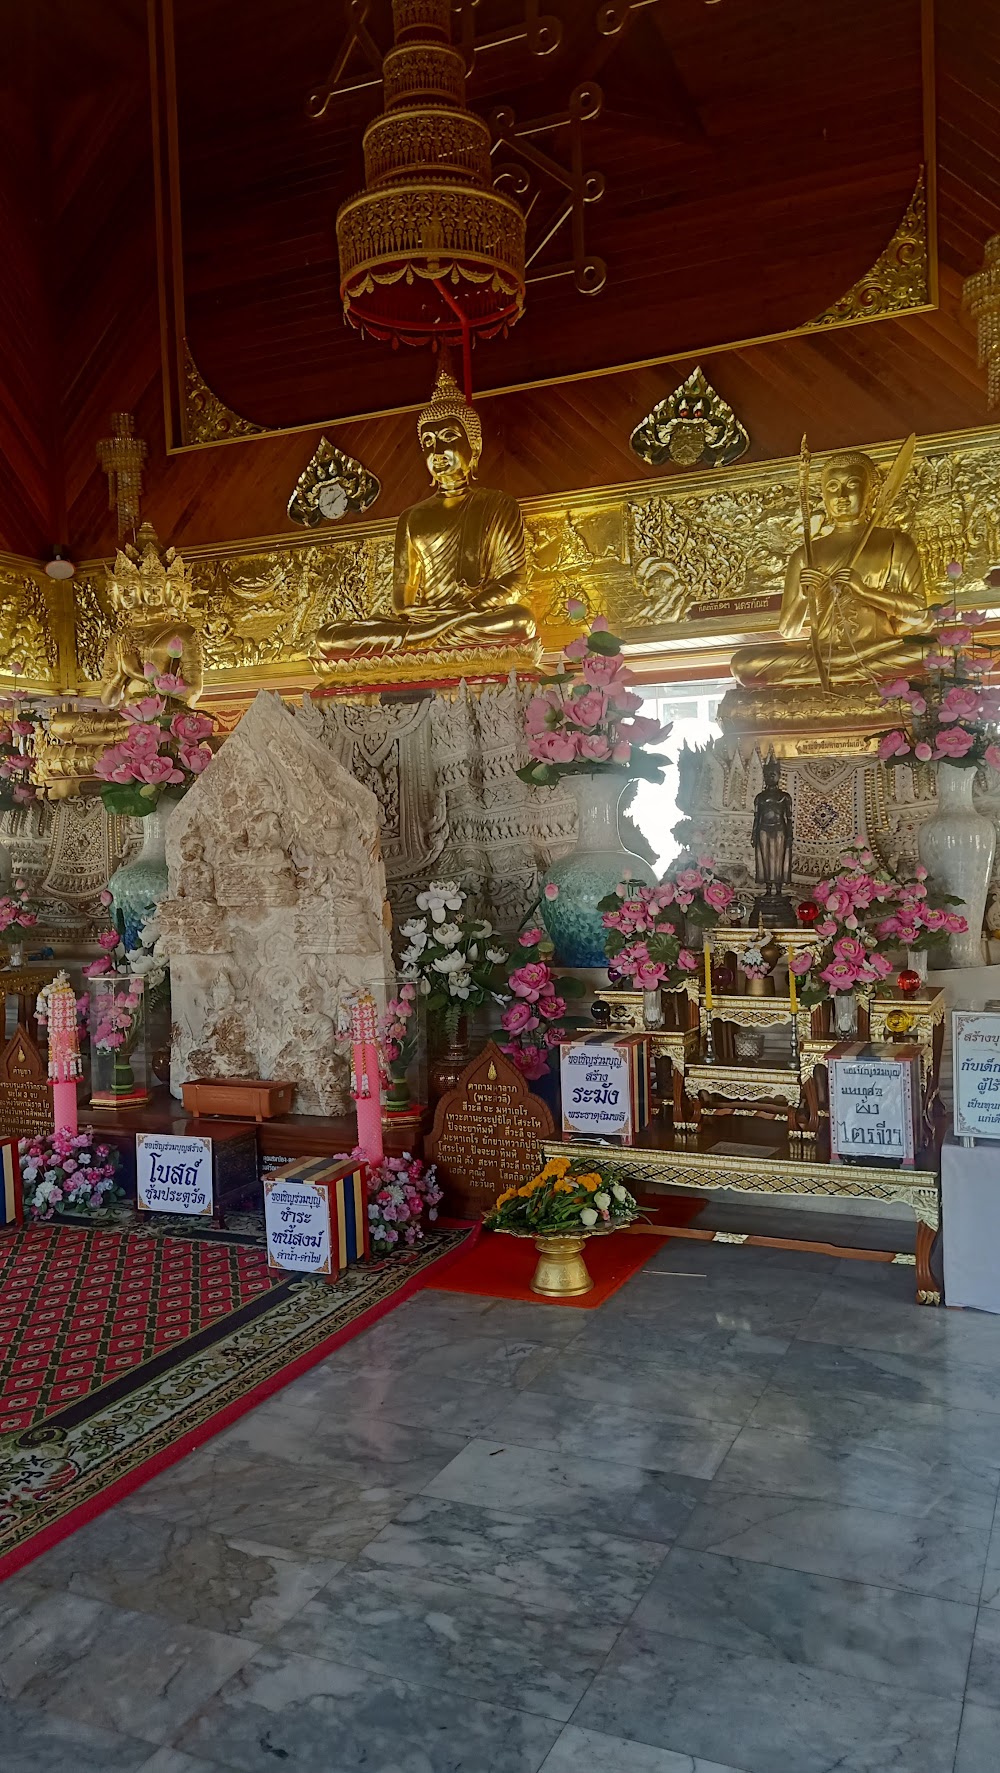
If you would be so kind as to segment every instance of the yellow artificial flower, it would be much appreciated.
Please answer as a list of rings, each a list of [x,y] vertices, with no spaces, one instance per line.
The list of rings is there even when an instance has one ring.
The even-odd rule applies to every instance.
[[[576,1184],[591,1193],[595,1192],[601,1187],[602,1179],[597,1172],[589,1172],[575,1177]]]
[[[563,1179],[570,1167],[570,1159],[560,1156],[548,1159],[542,1174],[548,1178],[553,1177]]]
[[[498,1210],[509,1201],[517,1197],[518,1189],[511,1187],[498,1196],[495,1202],[494,1210]]]

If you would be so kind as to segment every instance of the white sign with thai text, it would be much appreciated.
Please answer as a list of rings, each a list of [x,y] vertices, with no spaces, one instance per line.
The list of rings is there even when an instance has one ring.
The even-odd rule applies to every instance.
[[[954,1098],[954,1128],[956,1136],[1000,1139],[1000,1013],[994,1012],[957,1010],[953,1012],[952,1028]]]
[[[831,1054],[828,1061],[830,1098],[831,1154],[835,1159],[854,1158],[895,1161],[912,1167],[915,1155],[915,1088],[920,1088],[914,1060],[874,1055],[835,1057]]]
[[[212,1138],[184,1135],[141,1133],[136,1135],[137,1203],[140,1210],[204,1216],[211,1216],[214,1209],[212,1147]]]
[[[269,1267],[331,1275],[332,1270],[331,1247],[330,1194],[328,1185],[307,1183],[295,1180],[283,1181],[280,1176],[264,1180],[265,1224]]]
[[[619,1137],[630,1142],[632,1135],[632,1117],[629,1058],[628,1053],[609,1044],[582,1042],[565,1043],[561,1048],[562,1128],[564,1133],[584,1134],[596,1137]]]

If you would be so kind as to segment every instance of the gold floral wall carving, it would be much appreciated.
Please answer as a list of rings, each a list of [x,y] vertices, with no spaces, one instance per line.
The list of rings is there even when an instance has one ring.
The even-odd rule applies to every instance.
[[[712,469],[631,486],[526,502],[531,600],[545,645],[556,650],[573,630],[565,607],[570,596],[581,596],[590,614],[605,613],[630,644],[680,642],[773,628],[787,559],[801,538],[796,459],[753,466]],[[384,521],[339,528],[335,536],[269,538],[256,545],[187,551],[197,594],[195,613],[203,630],[208,691],[267,683],[303,686],[316,680],[310,657],[316,631],[331,620],[367,616],[390,606],[393,523]],[[920,547],[928,584],[944,595],[948,561],[959,559],[966,569],[957,591],[962,600],[1000,605],[1000,592],[986,588],[985,575],[1000,559],[1000,428],[923,439],[893,515]],[[90,563],[73,581],[80,683],[95,680],[111,628],[104,600],[102,563]],[[877,461],[892,459],[894,444],[870,448]],[[813,493],[817,519],[820,509],[817,474]]]
[[[10,557],[0,561],[0,675],[15,677],[20,688],[59,688],[59,646],[58,642],[60,587],[46,577],[39,563]],[[12,674],[12,663],[21,668]]]
[[[928,306],[932,301],[931,264],[925,177],[922,169],[916,188],[899,226],[871,269],[839,299],[807,325],[805,330],[852,323],[911,311]]]

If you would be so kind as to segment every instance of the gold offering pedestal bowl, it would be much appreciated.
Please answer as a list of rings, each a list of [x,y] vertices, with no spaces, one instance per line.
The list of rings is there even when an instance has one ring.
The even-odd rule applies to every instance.
[[[609,1236],[635,1222],[633,1217],[618,1219],[614,1224],[591,1228],[581,1227],[579,1231],[564,1231],[537,1235],[530,1231],[519,1231],[498,1227],[499,1234],[532,1240],[540,1256],[529,1289],[543,1297],[556,1300],[578,1297],[593,1289],[594,1283],[584,1260],[585,1243],[589,1238]]]

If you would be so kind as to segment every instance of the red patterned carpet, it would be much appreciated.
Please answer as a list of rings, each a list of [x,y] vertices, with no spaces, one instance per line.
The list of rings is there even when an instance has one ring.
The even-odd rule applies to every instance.
[[[467,1228],[432,1230],[417,1249],[350,1268],[334,1284],[309,1276],[269,1276],[263,1250],[238,1235],[190,1236],[150,1227],[99,1229],[51,1224],[15,1230],[0,1235],[0,1580],[243,1414],[420,1288],[476,1234]]]
[[[0,1436],[29,1428],[148,1363],[172,1345],[184,1341],[271,1289],[265,1256],[261,1249],[168,1237],[142,1236],[128,1230],[76,1228],[46,1223],[0,1241]]]

